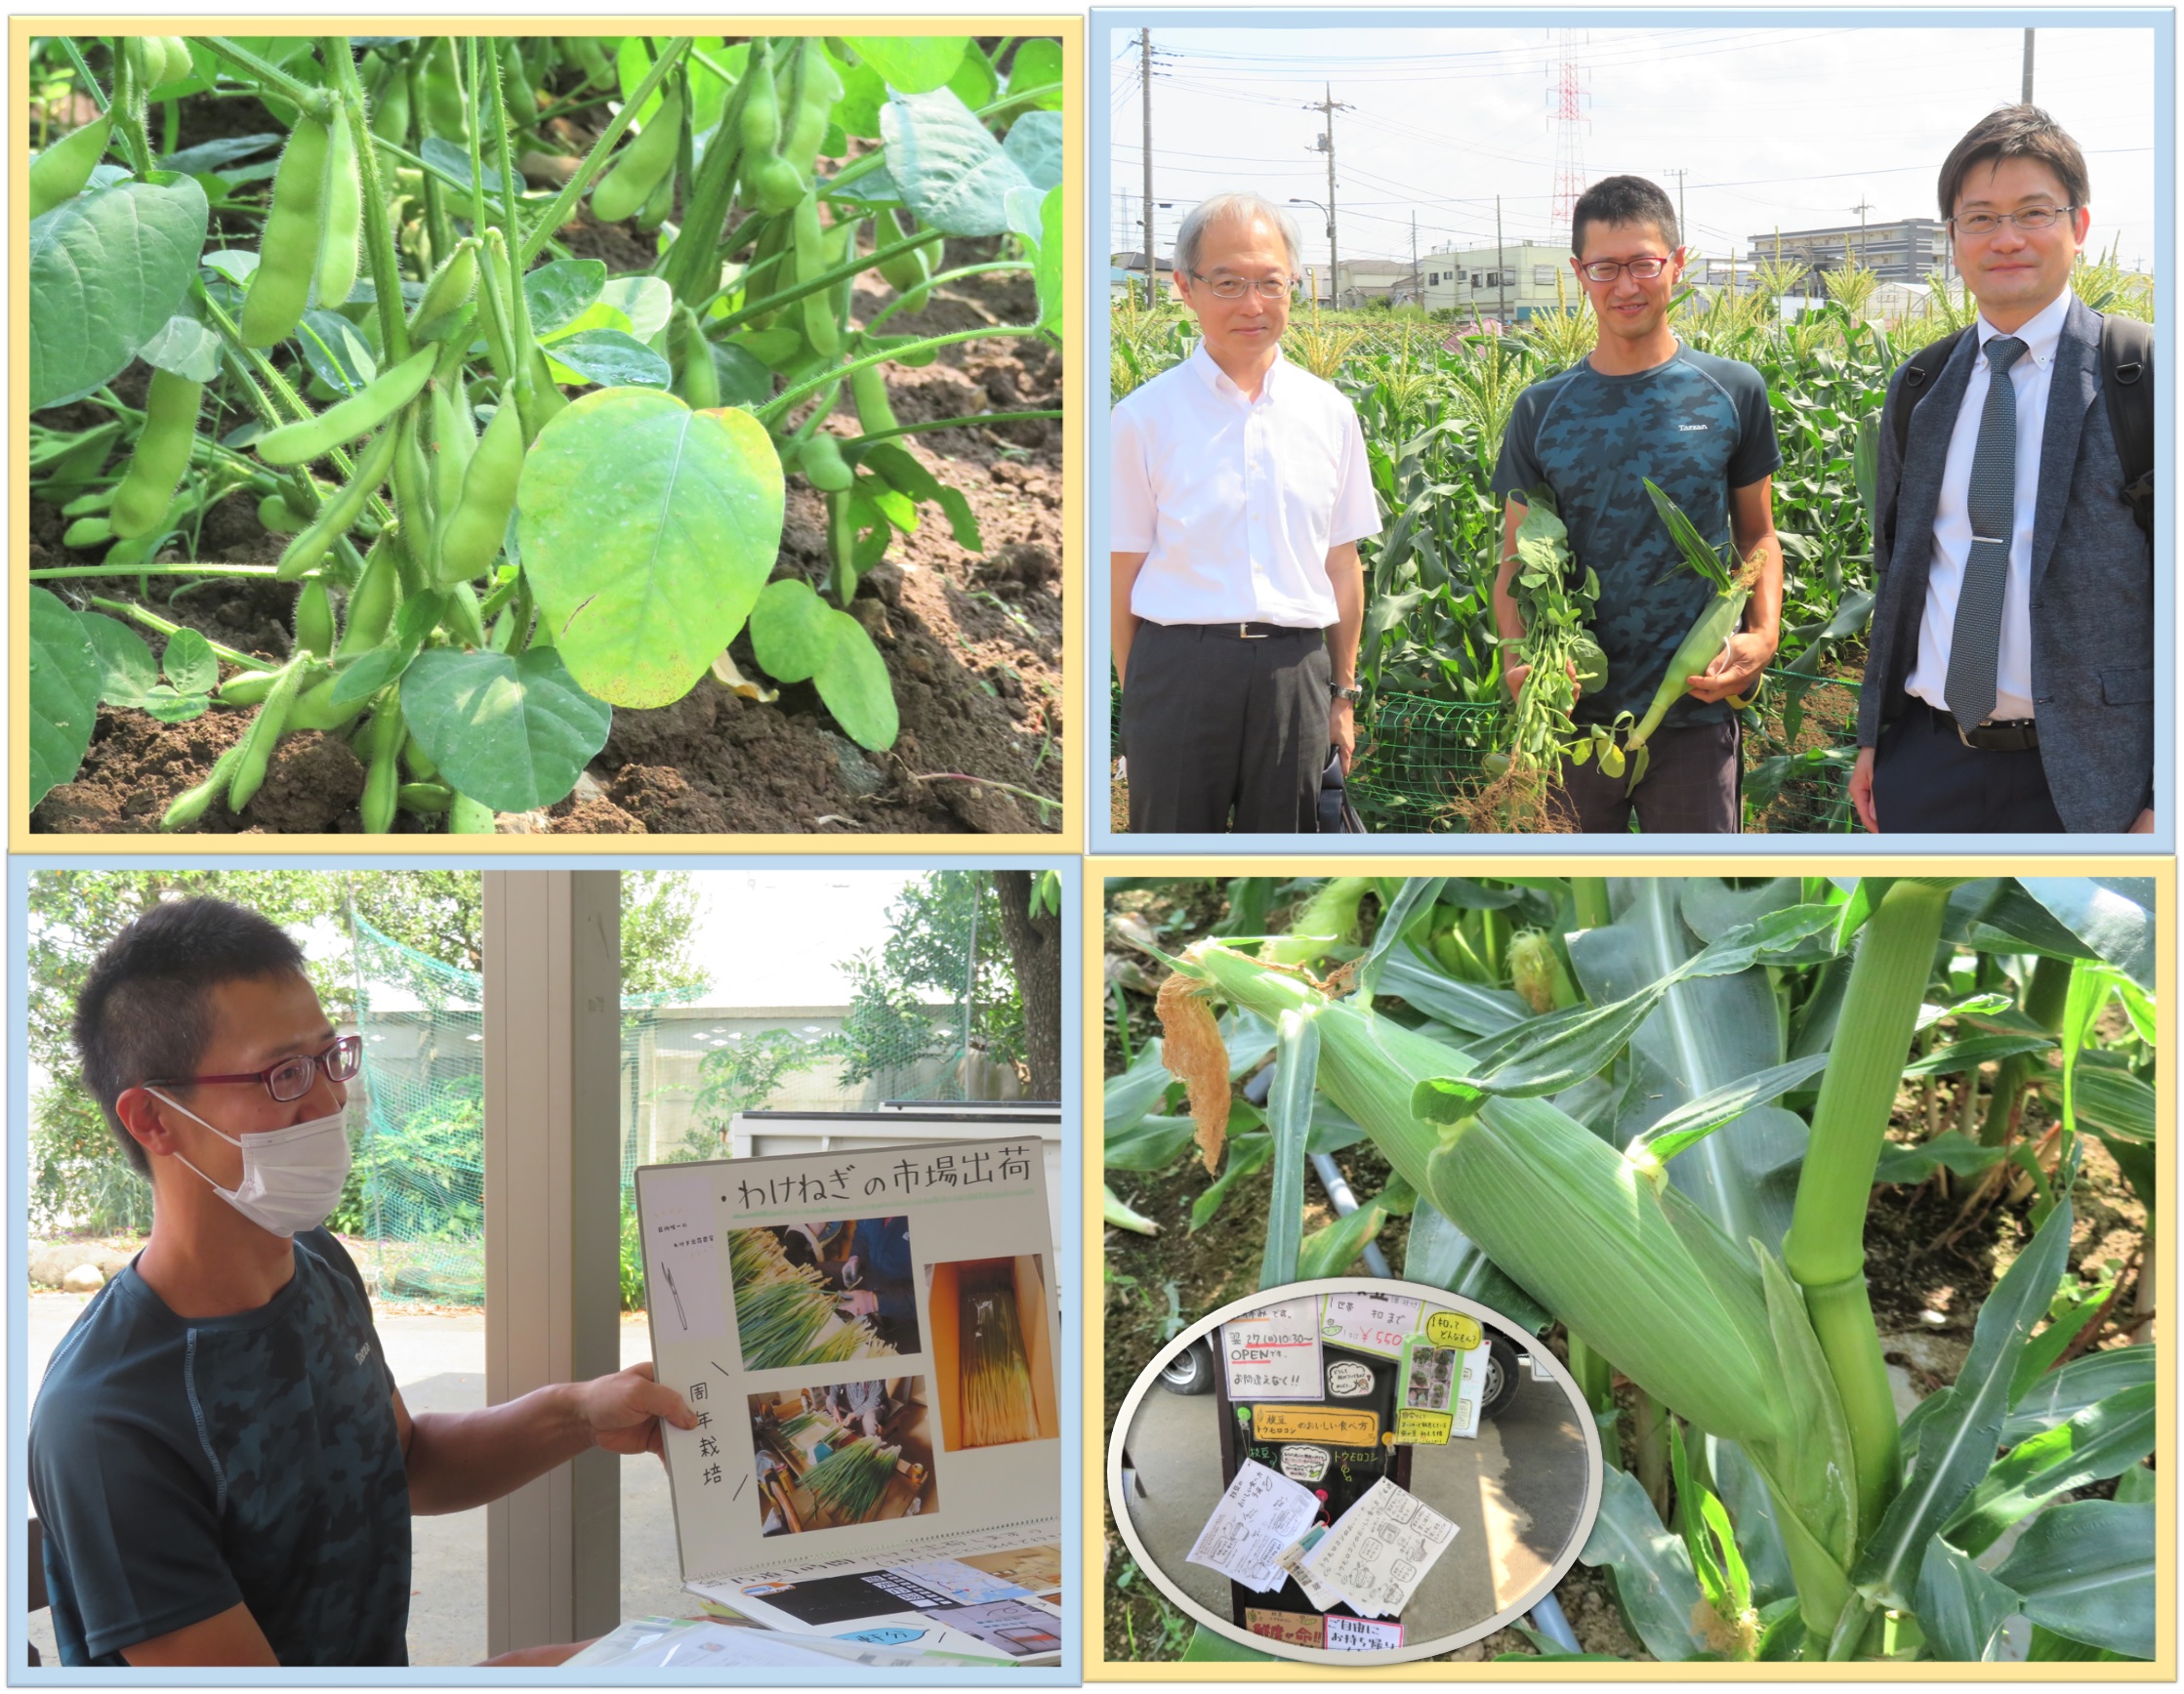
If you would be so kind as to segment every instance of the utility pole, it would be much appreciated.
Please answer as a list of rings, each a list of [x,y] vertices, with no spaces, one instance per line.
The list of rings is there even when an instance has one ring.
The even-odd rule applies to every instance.
[[[1153,194],[1152,102],[1153,62],[1148,28],[1140,28],[1141,64],[1143,214],[1146,277],[1146,307],[1151,310],[1157,303],[1157,282],[1156,209]]]
[[[1857,212],[1861,218],[1859,248],[1856,262],[1863,265],[1867,242],[1867,216],[1873,208],[1862,196],[1861,203],[1849,209]]]
[[[1307,108],[1322,111],[1327,127],[1318,139],[1317,150],[1326,152],[1328,168],[1328,235],[1330,246],[1330,306],[1339,309],[1339,276],[1336,199],[1336,146],[1334,129],[1335,111],[1356,109],[1352,105],[1332,101],[1331,84],[1323,84],[1323,102],[1308,103]]]
[[[1504,334],[1507,328],[1507,279],[1503,238],[1502,200],[1498,193],[1496,199],[1497,256],[1497,277],[1500,293],[1499,315]]]
[[[1412,266],[1411,282],[1417,304],[1423,306],[1422,274],[1420,270],[1416,215],[1414,210],[1411,220],[1411,248]]]
[[[2024,44],[2021,102],[2028,105],[2033,103],[2034,94],[2035,30],[2029,26],[2024,33]]]
[[[1678,184],[1677,198],[1678,245],[1688,244],[1689,237],[1685,210],[1684,183],[1688,174],[1687,167],[1664,168],[1663,175],[1675,177]]]

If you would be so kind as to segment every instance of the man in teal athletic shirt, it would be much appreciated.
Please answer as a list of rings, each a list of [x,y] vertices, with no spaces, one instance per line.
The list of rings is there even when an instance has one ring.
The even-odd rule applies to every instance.
[[[1643,486],[1648,477],[1665,490],[1716,548],[1732,542],[1739,559],[1759,549],[1763,564],[1741,628],[1675,703],[1652,739],[1648,775],[1626,797],[1626,777],[1607,777],[1594,763],[1563,766],[1560,794],[1570,817],[1585,832],[1626,832],[1633,809],[1647,833],[1736,833],[1740,824],[1738,727],[1727,698],[1747,691],[1776,651],[1782,590],[1782,558],[1771,516],[1771,474],[1781,465],[1763,377],[1751,365],[1695,351],[1677,341],[1667,315],[1684,262],[1672,202],[1655,184],[1624,175],[1592,185],[1573,213],[1573,269],[1594,310],[1598,342],[1586,360],[1528,388],[1517,397],[1492,484],[1504,503],[1504,556],[1493,598],[1500,635],[1519,639],[1525,631],[1510,591],[1525,492],[1544,483],[1552,490],[1579,576],[1589,567],[1599,580],[1594,634],[1609,662],[1606,684],[1581,695],[1574,716],[1581,724],[1609,724],[1624,711],[1643,718],[1676,649],[1715,591],[1687,566]],[[1512,699],[1523,684],[1525,666],[1504,671]]]

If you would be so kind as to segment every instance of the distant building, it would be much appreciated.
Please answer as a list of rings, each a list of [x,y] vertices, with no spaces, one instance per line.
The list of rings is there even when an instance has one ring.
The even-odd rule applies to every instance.
[[[1876,286],[1864,309],[1863,316],[1867,319],[1893,326],[1921,315],[1931,306],[1933,291],[1928,284],[1885,281]]]
[[[1884,281],[1923,282],[1931,271],[1948,269],[1951,263],[1947,226],[1935,218],[1909,218],[1885,224],[1854,225],[1751,235],[1750,261],[1771,261],[1777,256],[1804,267],[1803,292],[1824,293],[1817,271],[1844,267],[1853,256]]]
[[[1583,292],[1568,268],[1568,248],[1513,241],[1504,245],[1438,251],[1422,256],[1415,271],[1404,267],[1405,298],[1401,303],[1422,305],[1430,310],[1454,310],[1461,318],[1483,322],[1505,317],[1510,322],[1526,321],[1538,312],[1580,304]]]
[[[1384,300],[1400,304],[1395,295],[1412,275],[1412,269],[1406,262],[1380,259],[1344,260],[1340,264],[1340,289],[1337,299],[1330,301],[1327,285],[1327,265],[1307,262],[1307,275],[1312,292],[1320,305],[1350,309]]]
[[[1112,295],[1133,288],[1138,299],[1143,300],[1145,288],[1145,263],[1142,249],[1110,253],[1110,291]],[[1156,292],[1156,299],[1167,292],[1169,277],[1173,270],[1173,256],[1160,256]]]

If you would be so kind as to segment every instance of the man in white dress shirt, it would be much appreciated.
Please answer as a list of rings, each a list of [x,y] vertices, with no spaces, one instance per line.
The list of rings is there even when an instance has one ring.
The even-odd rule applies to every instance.
[[[1279,346],[1300,264],[1298,236],[1290,216],[1256,194],[1229,193],[1204,200],[1187,215],[1176,237],[1174,286],[1204,333],[1192,356],[1123,398],[1112,413],[1112,653],[1123,687],[1122,727],[1133,832],[1288,833],[1315,831],[1320,781],[1333,748],[1346,768],[1354,747],[1355,664],[1365,599],[1357,542],[1380,529],[1362,434],[1350,403],[1331,385],[1284,359]]]
[[[1958,269],[1981,310],[1935,372],[1907,364],[1892,381],[1881,430],[1878,501],[1887,517],[1875,543],[1878,596],[1863,693],[1851,795],[1867,829],[1894,833],[2141,832],[2152,829],[2153,575],[2150,543],[2117,497],[2123,475],[2102,385],[2102,318],[2076,299],[2069,282],[2091,219],[2083,154],[2044,111],[2023,104],[1998,109],[1964,136],[1943,166],[1939,187]],[[1900,452],[1895,415],[1913,406]]]

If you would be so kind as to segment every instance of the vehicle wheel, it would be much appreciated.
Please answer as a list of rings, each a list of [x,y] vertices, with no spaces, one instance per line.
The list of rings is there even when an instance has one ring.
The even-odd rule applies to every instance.
[[[1210,1339],[1203,1339],[1194,1343],[1161,1369],[1160,1378],[1163,1387],[1174,1393],[1192,1396],[1210,1393],[1214,1390],[1216,1366]]]
[[[1489,1359],[1481,1410],[1482,1418],[1495,1416],[1515,1396],[1519,1384],[1519,1373],[1523,1367],[1515,1347],[1497,1334],[1489,1338]]]

